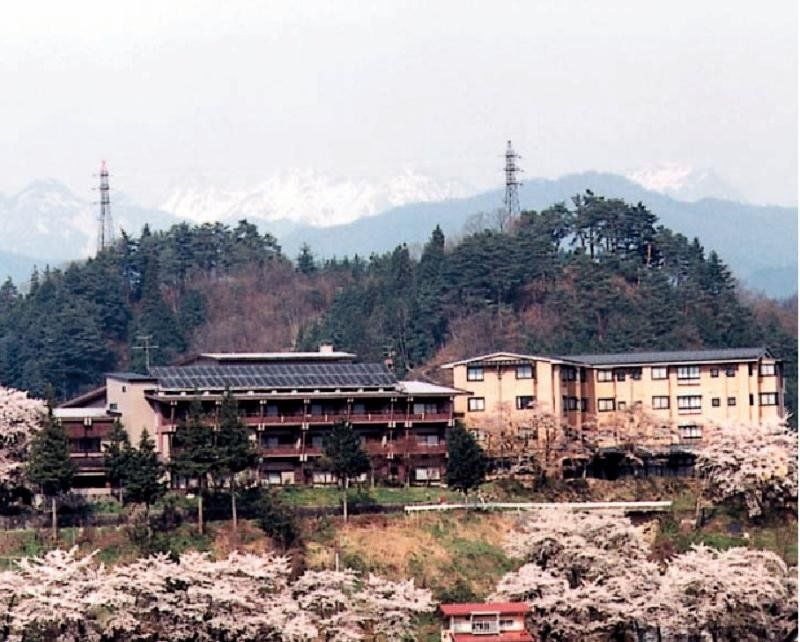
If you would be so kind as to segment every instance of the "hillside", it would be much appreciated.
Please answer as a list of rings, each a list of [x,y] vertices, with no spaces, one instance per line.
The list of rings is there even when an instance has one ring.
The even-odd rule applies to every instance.
[[[494,212],[503,199],[499,189],[460,199],[452,196],[465,193],[465,187],[438,183],[411,173],[381,184],[338,182],[319,176],[285,176],[240,192],[226,192],[207,185],[186,185],[171,194],[158,209],[142,208],[123,193],[112,192],[112,212],[116,226],[137,235],[146,222],[153,229],[165,229],[180,220],[198,221],[214,214],[214,219],[233,225],[244,217],[279,239],[286,256],[296,257],[305,242],[322,258],[390,251],[396,244],[423,245],[433,225],[439,224],[450,240],[475,227],[477,214]],[[597,194],[614,194],[632,203],[641,202],[658,214],[663,224],[691,238],[697,236],[708,251],[715,249],[747,287],[774,297],[789,296],[796,291],[797,208],[749,205],[733,200],[706,199],[688,202],[664,194],[614,174],[580,173],[553,180],[535,179],[526,181],[519,192],[522,208],[540,210],[590,189]],[[17,283],[26,281],[33,265],[57,265],[92,254],[96,229],[95,206],[86,198],[79,198],[55,180],[36,181],[14,196],[0,197],[0,251],[40,258],[0,261],[0,280],[9,273]]]
[[[568,202],[572,197],[589,189],[598,194],[612,194],[629,202],[641,202],[658,214],[662,224],[691,238],[698,237],[708,251],[716,249],[746,286],[773,296],[789,296],[796,291],[797,210],[793,208],[751,205],[730,201],[707,199],[694,202],[679,201],[612,174],[582,173],[551,180],[537,179],[525,182],[520,191],[520,204],[523,209],[540,210],[560,201]],[[299,227],[281,236],[282,245],[289,256],[295,256],[303,243],[307,243],[322,256],[368,255],[373,252],[389,252],[397,243],[420,244],[425,243],[431,225],[439,224],[447,237],[460,236],[471,217],[478,213],[492,213],[502,202],[503,194],[500,189],[467,198],[434,203],[412,204],[392,209],[373,217],[363,218],[349,224],[325,228]]]
[[[372,258],[319,261],[306,251],[295,264],[281,251],[278,240],[244,221],[231,228],[223,224],[177,225],[166,231],[145,232],[85,263],[39,273],[24,296],[10,283],[0,287],[0,382],[42,395],[50,390],[63,399],[100,383],[106,370],[144,368],[142,351],[132,350],[146,334],[158,348],[153,355],[153,364],[169,363],[194,350],[265,350],[314,347],[326,341],[373,361],[391,357],[398,375],[436,373],[435,363],[484,351],[502,349],[551,353],[767,345],[787,361],[787,404],[795,408],[797,343],[791,328],[792,311],[755,296],[743,301],[728,267],[716,253],[660,225],[656,216],[643,206],[587,194],[569,208],[561,204],[510,222],[505,232],[485,228],[451,243],[436,226],[417,260],[404,245]]]

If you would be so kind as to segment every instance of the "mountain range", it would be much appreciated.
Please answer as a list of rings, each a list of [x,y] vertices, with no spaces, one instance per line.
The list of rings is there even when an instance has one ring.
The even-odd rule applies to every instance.
[[[245,217],[276,236],[288,256],[295,256],[306,242],[318,258],[387,251],[402,241],[412,246],[424,242],[438,223],[449,238],[460,236],[478,213],[492,214],[504,200],[502,188],[470,195],[469,187],[455,181],[439,181],[410,171],[378,182],[338,179],[308,171],[273,177],[249,188],[234,190],[194,181],[174,189],[157,208],[143,208],[124,194],[112,193],[112,210],[115,225],[136,234],[146,222],[154,229],[165,228],[180,220],[233,222]],[[554,179],[528,179],[519,190],[521,208],[539,210],[590,188],[594,193],[646,204],[666,226],[689,237],[697,236],[707,250],[715,249],[747,287],[778,297],[791,295],[797,291],[797,208],[757,205],[717,198],[681,199],[706,194],[733,193],[711,173],[694,173],[678,166],[642,170],[625,176],[590,171]],[[55,265],[90,255],[94,250],[96,230],[96,205],[78,197],[57,180],[38,180],[11,197],[0,196],[0,279],[10,274],[17,283],[26,281],[33,265]]]

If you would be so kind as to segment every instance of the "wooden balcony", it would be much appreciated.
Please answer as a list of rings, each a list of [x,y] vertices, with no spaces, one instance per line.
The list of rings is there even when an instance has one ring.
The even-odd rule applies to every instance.
[[[407,421],[418,423],[434,423],[449,422],[453,417],[451,413],[445,412],[439,412],[435,413],[412,413],[407,416]]]
[[[302,454],[302,450],[298,446],[292,445],[279,445],[281,446],[271,447],[261,446],[261,452],[262,456],[267,458],[272,457],[286,457],[299,456]]]

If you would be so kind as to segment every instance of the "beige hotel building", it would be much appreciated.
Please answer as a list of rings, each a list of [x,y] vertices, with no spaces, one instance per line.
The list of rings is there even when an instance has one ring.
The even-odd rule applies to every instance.
[[[467,426],[476,430],[512,431],[530,425],[534,412],[551,414],[560,422],[579,429],[613,420],[622,411],[639,409],[676,428],[680,441],[687,443],[702,439],[704,423],[731,420],[758,422],[784,417],[782,362],[764,347],[703,350],[550,356],[496,352],[446,364],[441,367],[452,372],[452,387],[469,391],[468,395],[455,397],[455,414],[463,414]]]

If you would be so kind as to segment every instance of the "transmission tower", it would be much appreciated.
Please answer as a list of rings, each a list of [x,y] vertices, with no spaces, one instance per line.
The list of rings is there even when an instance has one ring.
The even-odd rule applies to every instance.
[[[504,167],[506,182],[506,186],[504,204],[506,212],[506,216],[511,219],[515,218],[520,215],[520,210],[518,188],[522,184],[518,177],[518,173],[523,171],[516,162],[521,158],[514,150],[512,146],[511,140],[508,140],[505,156],[505,167]]]
[[[97,244],[98,252],[114,244],[114,229],[112,217],[110,209],[110,191],[108,179],[109,175],[106,162],[104,159],[101,164],[99,176],[100,180],[99,188],[100,194],[100,211],[98,217],[98,231]]]

